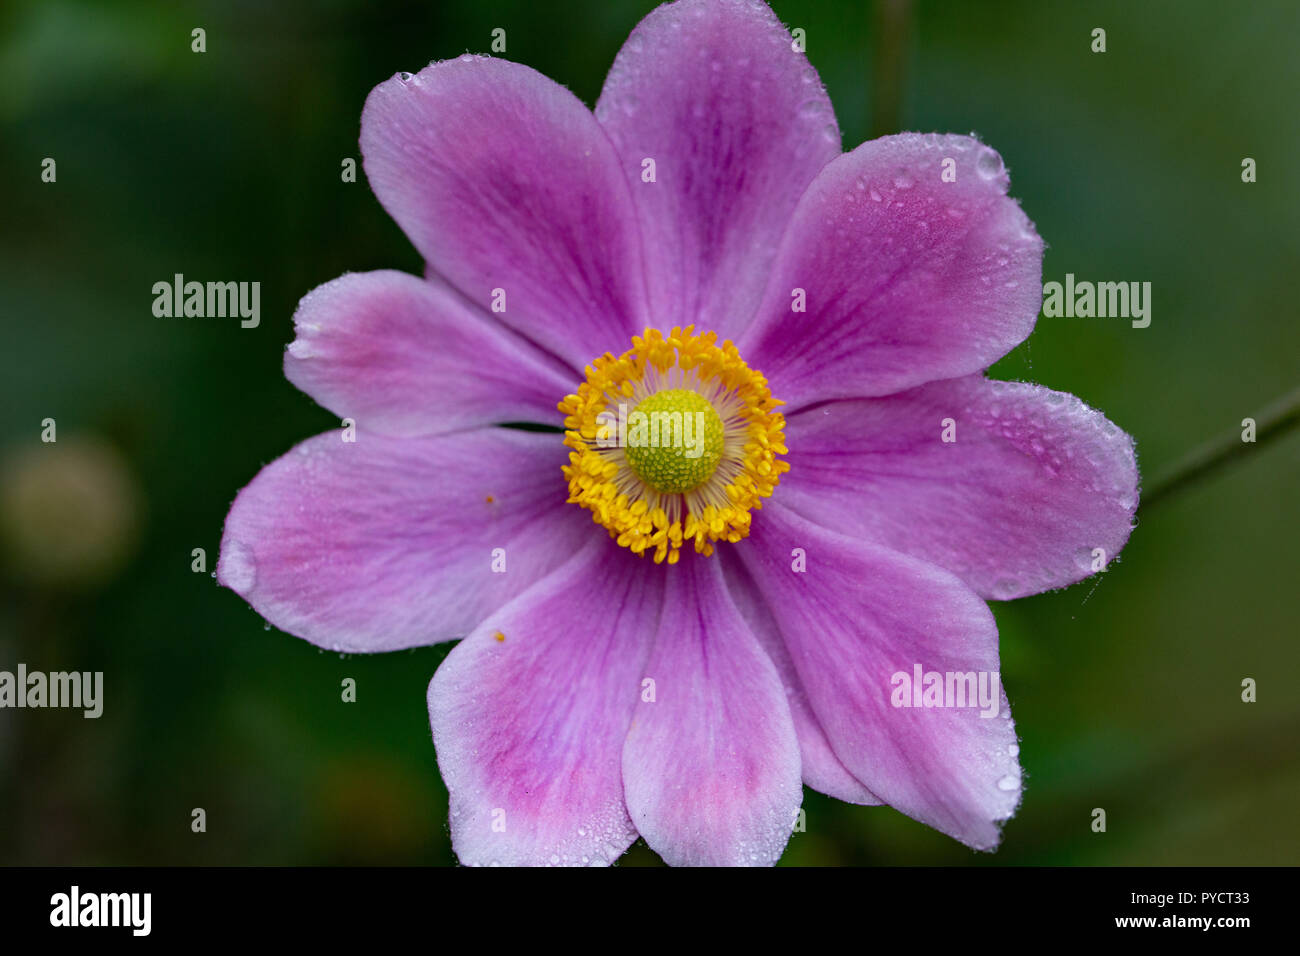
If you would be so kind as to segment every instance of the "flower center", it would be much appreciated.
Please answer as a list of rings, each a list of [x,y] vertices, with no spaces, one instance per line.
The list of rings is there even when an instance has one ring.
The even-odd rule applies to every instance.
[[[631,413],[624,443],[624,452],[629,467],[650,488],[663,493],[685,493],[700,487],[712,476],[722,456],[724,448],[724,425],[717,411],[710,402],[697,392],[679,388],[659,391],[642,400]]]
[[[762,375],[745,364],[731,341],[716,345],[716,333],[694,334],[693,327],[673,328],[667,336],[655,328],[632,338],[632,348],[616,358],[611,352],[594,360],[576,394],[569,395],[557,406],[565,414],[566,444],[573,450],[563,472],[569,484],[569,501],[586,508],[619,544],[641,555],[652,551],[656,562],[678,563],[682,546],[691,541],[696,552],[710,556],[715,540],[739,541],[748,535],[753,511],[771,494],[789,465],[775,456],[786,453],[783,436],[784,421]]]

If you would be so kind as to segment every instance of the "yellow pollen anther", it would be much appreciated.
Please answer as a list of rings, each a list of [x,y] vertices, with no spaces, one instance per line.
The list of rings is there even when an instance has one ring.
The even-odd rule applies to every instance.
[[[715,333],[694,334],[693,327],[673,328],[667,336],[653,328],[632,339],[632,348],[618,357],[607,352],[587,367],[587,380],[558,404],[564,418],[571,463],[562,469],[569,484],[569,501],[587,509],[618,543],[639,554],[653,553],[655,561],[676,564],[688,542],[698,554],[711,555],[715,540],[739,541],[750,533],[751,511],[760,508],[790,466],[775,456],[786,453],[783,435],[784,420],[762,374],[747,367],[730,340],[718,345]]]

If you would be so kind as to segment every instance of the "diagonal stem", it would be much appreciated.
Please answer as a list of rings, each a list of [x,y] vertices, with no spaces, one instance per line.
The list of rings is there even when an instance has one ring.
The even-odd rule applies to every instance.
[[[1235,428],[1193,449],[1167,468],[1160,472],[1143,495],[1140,508],[1147,509],[1154,503],[1167,498],[1215,472],[1230,462],[1253,452],[1300,423],[1300,386],[1274,400],[1253,417],[1256,423],[1256,440],[1253,444],[1241,441],[1241,428]]]

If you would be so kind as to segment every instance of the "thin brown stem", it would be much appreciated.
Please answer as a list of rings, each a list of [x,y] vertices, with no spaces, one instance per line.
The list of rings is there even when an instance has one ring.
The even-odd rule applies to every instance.
[[[1251,454],[1300,423],[1300,386],[1277,399],[1252,417],[1255,422],[1255,442],[1242,441],[1243,427],[1236,427],[1193,449],[1160,473],[1144,491],[1140,508],[1144,510],[1214,473],[1230,462]]]
[[[876,0],[874,11],[874,56],[872,98],[872,138],[900,132],[907,50],[911,19],[911,0]]]

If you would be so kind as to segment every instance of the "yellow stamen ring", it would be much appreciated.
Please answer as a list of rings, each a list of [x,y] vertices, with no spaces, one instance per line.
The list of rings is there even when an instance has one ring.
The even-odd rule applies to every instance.
[[[774,410],[784,403],[772,397],[763,375],[747,366],[730,340],[716,345],[717,333],[694,334],[694,326],[672,328],[667,337],[654,328],[632,338],[632,348],[618,357],[608,352],[586,367],[587,379],[557,406],[565,414],[566,443],[572,450],[563,472],[569,484],[569,502],[587,508],[617,543],[641,555],[653,550],[655,563],[677,564],[683,543],[693,540],[695,552],[710,556],[715,540],[739,541],[749,534],[752,509],[760,509],[790,465],[775,456],[787,453],[783,438],[784,417]],[[662,435],[650,428],[651,442],[646,443],[645,421],[674,422]]]

